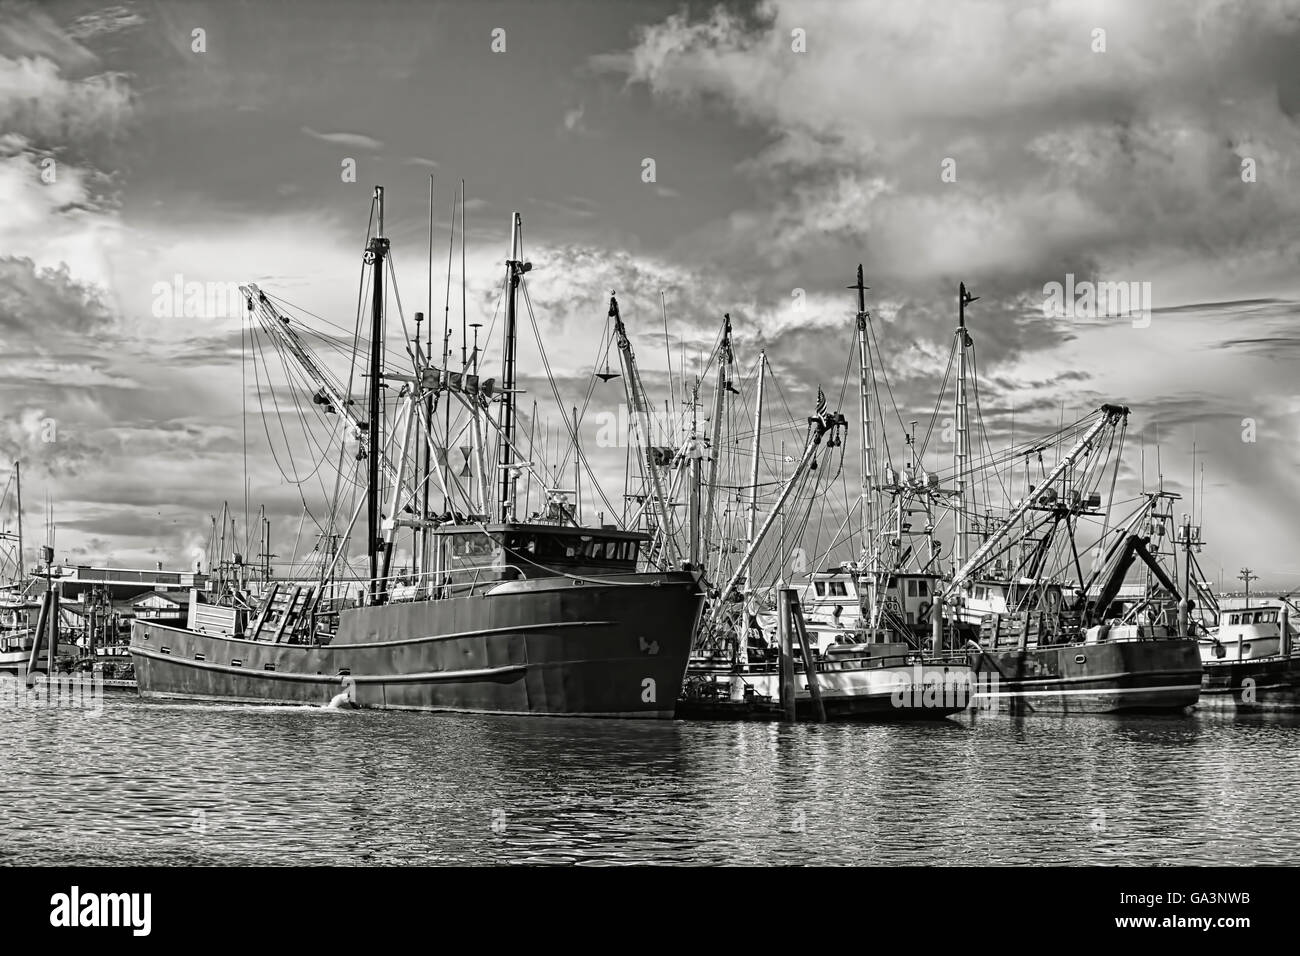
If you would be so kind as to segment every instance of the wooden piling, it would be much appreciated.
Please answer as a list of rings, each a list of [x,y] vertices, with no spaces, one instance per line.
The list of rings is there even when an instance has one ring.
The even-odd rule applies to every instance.
[[[41,649],[45,640],[45,634],[48,627],[48,622],[52,600],[53,590],[48,588],[42,596],[37,623],[33,633],[33,643],[29,657],[27,669],[27,683],[30,687],[33,676],[38,669]]]
[[[937,657],[942,655],[943,646],[943,604],[942,599],[936,596],[931,608],[932,654]]]
[[[816,657],[807,630],[797,593],[792,590],[789,608],[794,632],[801,645],[810,694],[817,722],[825,723],[827,719],[824,705],[819,686],[819,678],[817,674]]]
[[[788,588],[779,588],[778,613],[779,668],[779,699],[784,721],[796,722],[795,688],[792,643],[792,624],[791,605],[796,593],[794,589]]]

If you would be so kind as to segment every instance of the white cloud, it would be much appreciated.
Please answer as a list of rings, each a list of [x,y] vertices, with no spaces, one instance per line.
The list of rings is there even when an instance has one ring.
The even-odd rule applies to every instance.
[[[307,126],[303,126],[300,131],[311,137],[334,145],[371,150],[378,150],[383,148],[383,143],[376,139],[359,133],[343,132],[319,132]]]
[[[1278,106],[1277,75],[1285,67],[1285,35],[1295,32],[1297,3],[1148,5],[1052,3],[1028,8],[1014,0],[979,0],[943,5],[893,2],[862,4],[768,0],[751,16],[716,8],[702,20],[679,13],[641,30],[635,47],[623,54],[596,58],[598,66],[620,70],[664,101],[718,107],[770,134],[770,145],[741,167],[773,201],[733,220],[733,238],[749,240],[771,265],[825,256],[869,236],[880,257],[872,271],[918,279],[945,277],[957,269],[1031,278],[1069,257],[1105,266],[1158,248],[1193,249],[1204,233],[1256,248],[1295,240],[1289,224],[1300,211],[1300,197],[1287,181],[1288,158],[1300,153],[1300,130]],[[1238,176],[1244,155],[1270,171],[1248,187]],[[791,32],[805,30],[808,52],[793,52]],[[1093,29],[1106,29],[1106,53],[1093,52]],[[940,181],[943,160],[955,160],[956,182]]]
[[[585,127],[583,121],[585,110],[585,105],[580,104],[578,107],[567,110],[564,114],[563,119],[563,125],[566,130],[570,132],[585,132]]]
[[[109,73],[73,80],[65,78],[55,62],[45,58],[24,56],[13,59],[0,54],[0,126],[38,142],[61,143],[96,133],[117,130],[131,116],[132,106],[130,89],[122,75]]]

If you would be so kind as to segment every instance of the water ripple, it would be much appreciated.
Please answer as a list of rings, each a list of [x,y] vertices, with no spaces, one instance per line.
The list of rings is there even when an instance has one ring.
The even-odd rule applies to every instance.
[[[1288,864],[1300,856],[1300,838],[1287,809],[1300,784],[1300,722],[1293,718],[1197,716],[1157,718],[967,716],[939,723],[813,725],[666,723],[516,718],[157,703],[113,693],[101,714],[0,708],[0,862],[11,864],[619,864],[763,865],[778,864]]]

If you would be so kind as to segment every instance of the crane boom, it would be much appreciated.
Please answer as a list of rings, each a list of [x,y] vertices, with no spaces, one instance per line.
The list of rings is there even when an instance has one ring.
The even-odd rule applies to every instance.
[[[1027,493],[1023,500],[1011,511],[1003,522],[954,574],[952,579],[944,589],[940,597],[944,598],[953,593],[980,566],[996,544],[1009,534],[1014,525],[1035,502],[1037,496]],[[1101,432],[1118,421],[1127,417],[1129,410],[1126,406],[1107,404],[1100,407],[1102,414],[1058,463],[1040,485],[1044,488],[1051,487],[1091,444]]]
[[[358,436],[368,434],[368,424],[358,411],[354,402],[343,394],[313,356],[291,325],[288,317],[280,313],[256,284],[250,283],[239,287],[244,294],[250,310],[258,316],[263,327],[298,364],[328,408],[332,408],[340,414]],[[387,478],[394,479],[397,471],[389,459],[381,450],[380,461]]]
[[[651,417],[645,402],[639,372],[632,347],[620,314],[616,296],[611,296],[608,316],[614,320],[614,329],[621,362],[623,366],[628,400],[647,459],[647,468],[654,494],[654,504],[659,522],[662,547],[661,555],[665,555],[672,564],[680,561],[680,553],[672,531],[670,518],[658,466],[651,450]]]

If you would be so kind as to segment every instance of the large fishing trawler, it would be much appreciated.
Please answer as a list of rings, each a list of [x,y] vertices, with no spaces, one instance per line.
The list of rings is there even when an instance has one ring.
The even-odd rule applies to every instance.
[[[1074,426],[1079,438],[1050,471],[1030,487],[1001,520],[983,529],[979,546],[947,583],[936,599],[959,632],[967,636],[971,662],[981,676],[981,694],[996,698],[980,702],[1018,713],[1182,712],[1196,703],[1200,692],[1199,656],[1188,613],[1189,602],[1148,549],[1154,534],[1162,534],[1168,517],[1156,511],[1176,495],[1148,493],[1132,514],[1116,528],[1109,528],[1110,512],[1093,489],[1108,469],[1098,450],[1116,446],[1115,433],[1127,422],[1129,408],[1106,404]],[[1139,558],[1151,577],[1140,601],[1117,600],[1128,574]],[[1080,542],[1078,532],[1091,520],[1103,525],[1095,542]],[[1084,571],[1084,559],[1094,557],[1092,572]],[[1138,534],[1144,522],[1149,533]]]
[[[505,303],[502,375],[499,385],[479,375],[478,343],[457,372],[450,369],[450,331],[444,328],[441,363],[435,363],[432,325],[421,343],[419,312],[414,336],[406,335],[407,372],[385,362],[386,276],[393,275],[383,216],[383,188],[376,188],[365,258],[370,287],[366,414],[313,352],[274,299],[254,285],[243,286],[251,318],[305,379],[315,411],[347,427],[359,444],[361,500],[346,511],[337,499],[329,514],[343,514],[341,533],[326,535],[318,573],[271,582],[255,596],[236,582],[217,603],[193,593],[187,627],[135,622],[131,645],[140,692],[144,697],[324,705],[334,700],[372,708],[536,715],[672,718],[702,597],[695,572],[645,562],[646,535],[611,524],[583,525],[571,500],[542,477],[516,437],[518,295],[531,264],[523,260],[520,218],[515,214],[503,293]],[[364,575],[347,575],[348,541],[359,518],[365,522]],[[542,481],[544,507],[530,515],[517,512],[520,479]],[[411,568],[393,568],[398,532],[413,536]],[[459,474],[447,464],[447,450],[461,446],[467,461]],[[445,505],[431,508],[431,486],[436,484]],[[465,423],[452,434],[452,402]]]
[[[966,322],[966,308],[978,299],[961,283],[958,290],[957,320],[948,366],[929,427],[919,439],[914,427],[905,439],[910,459],[876,477],[869,460],[863,463],[863,501],[872,501],[869,491],[886,499],[876,508],[878,532],[862,562],[859,590],[866,591],[863,608],[872,608],[867,630],[914,636],[929,625],[932,654],[964,650],[975,673],[973,700],[982,709],[1061,713],[1184,709],[1197,701],[1196,644],[1165,602],[1160,617],[1139,621],[1117,617],[1106,589],[1119,586],[1139,549],[1122,555],[1106,552],[1111,563],[1088,576],[1082,568],[1090,546],[1078,542],[1081,526],[1101,527],[1090,547],[1099,552],[1113,540],[1099,486],[1108,469],[1105,452],[1122,447],[1128,408],[1112,404],[1049,437],[995,450],[982,421],[973,358],[974,341]],[[953,442],[952,471],[946,478],[924,466],[926,447],[938,424],[948,382],[955,380],[955,400],[941,433]],[[1018,460],[1041,469],[1022,497],[998,514],[993,501],[1015,481],[1011,470]],[[946,554],[938,535],[943,522],[952,534],[952,547]],[[1059,458],[1049,470],[1045,457],[1054,447]],[[972,433],[982,438],[982,448],[972,448]],[[982,496],[986,508],[982,516],[974,504]],[[1100,575],[1108,582],[1095,589]]]

